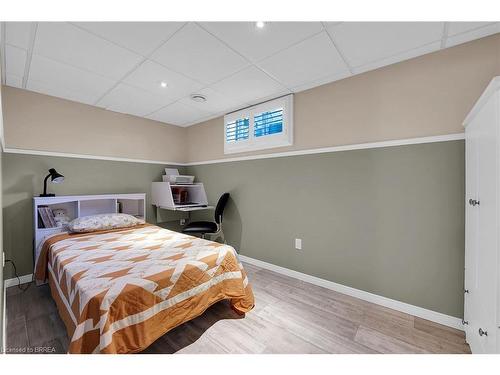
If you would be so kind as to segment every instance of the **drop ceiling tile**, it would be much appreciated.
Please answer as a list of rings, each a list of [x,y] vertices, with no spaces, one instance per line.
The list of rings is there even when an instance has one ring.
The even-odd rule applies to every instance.
[[[28,80],[27,89],[81,102],[88,104],[92,104],[114,85],[115,81],[47,58],[37,55],[33,55]],[[69,97],[64,96],[67,92]]]
[[[450,36],[465,32],[471,31],[475,29],[490,25],[493,23],[491,22],[449,22],[448,25],[448,36]]]
[[[228,96],[224,96],[210,88],[205,88],[196,92],[198,94],[204,95],[207,99],[207,101],[202,103],[194,101],[190,97],[186,97],[180,100],[181,103],[209,112],[213,113],[217,113],[228,112],[245,106],[246,103],[239,102],[235,101],[232,97]]]
[[[119,84],[99,101],[98,105],[112,111],[130,114],[137,116],[144,116],[153,112],[168,104],[172,103],[172,101],[163,96],[154,95],[147,91],[124,84]]]
[[[353,68],[353,73],[358,74],[400,62],[406,60],[420,56],[439,50],[441,46],[441,42],[437,41],[402,53],[397,55],[382,59],[366,64]]]
[[[436,41],[441,40],[444,26],[443,22],[347,22],[334,26],[328,27],[328,31],[351,66],[355,67],[386,58],[429,44]]]
[[[9,74],[7,74],[6,77],[6,85],[9,86],[13,87],[22,88],[22,77]]]
[[[25,65],[27,54],[26,50],[6,44],[5,49],[6,61],[5,66],[7,76],[8,75],[13,75],[21,77],[25,76],[24,75]]]
[[[287,89],[280,92],[257,99],[251,100],[247,102],[246,107],[249,106],[257,105],[283,96],[291,94],[293,92],[292,91]]]
[[[294,93],[310,89],[319,86],[332,82],[336,81],[352,76],[352,74],[348,71],[343,71],[343,72],[323,77],[319,79],[302,84],[297,86],[291,87],[291,89]]]
[[[283,86],[255,67],[251,66],[215,84],[211,88],[223,95],[229,97],[239,102],[248,102],[275,95],[280,95],[288,90]]]
[[[268,73],[286,86],[291,87],[307,84],[309,82],[337,74],[349,74],[348,68],[337,51],[326,32],[322,32],[297,44],[262,61],[258,65]]]
[[[445,43],[445,47],[450,47],[477,39],[485,37],[490,35],[495,34],[500,32],[500,23],[492,23],[482,27],[458,34],[452,36],[447,38]]]
[[[151,59],[154,60],[167,67],[203,83],[209,84],[219,80],[241,69],[247,65],[246,60],[207,32],[195,24],[191,23],[183,28],[162,46],[152,54]]]
[[[333,22],[334,21],[330,21],[328,22],[324,22],[322,23],[326,26],[324,27],[336,26],[344,22],[337,21]]]
[[[181,126],[193,123],[204,118],[209,117],[212,113],[192,107],[178,101],[172,104],[167,106],[152,114],[147,116],[147,118],[166,123]]]
[[[75,24],[99,36],[142,55],[146,56],[159,46],[181,28],[184,23],[180,22],[80,22]]]
[[[206,22],[200,24],[206,29],[223,41],[252,61],[258,61],[322,31],[322,26],[320,22],[266,22],[264,28],[260,29],[256,27],[255,22]]]
[[[174,100],[179,99],[200,89],[203,85],[150,60],[147,60],[132,73],[124,79],[124,82],[130,85],[138,87],[157,95],[164,96]],[[167,83],[167,87],[163,88],[160,84],[162,82]]]
[[[74,26],[67,23],[55,22],[41,22],[38,26],[37,35],[35,43],[34,53],[70,65],[114,79],[118,79],[122,77],[142,60],[142,57],[125,49]]]
[[[38,81],[32,79],[28,81],[26,89],[39,93],[60,98],[67,100],[78,102],[90,105],[92,105],[93,98],[87,94],[80,91],[73,91],[64,87],[54,85],[50,83]]]
[[[6,28],[5,32],[6,36],[5,43],[24,49],[28,49],[30,42],[31,31],[33,26],[33,22],[6,22]]]

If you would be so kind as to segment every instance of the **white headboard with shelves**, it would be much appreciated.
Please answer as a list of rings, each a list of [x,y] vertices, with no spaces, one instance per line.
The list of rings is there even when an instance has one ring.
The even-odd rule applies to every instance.
[[[57,209],[65,209],[70,220],[80,217],[98,214],[113,213],[124,213],[132,215],[145,220],[146,216],[146,193],[135,193],[133,194],[116,194],[94,195],[65,196],[47,197],[33,197],[34,246],[35,264],[38,257],[38,246],[42,239],[48,235],[66,231],[66,227],[52,227],[46,228],[38,213],[38,207],[47,206],[52,210]]]

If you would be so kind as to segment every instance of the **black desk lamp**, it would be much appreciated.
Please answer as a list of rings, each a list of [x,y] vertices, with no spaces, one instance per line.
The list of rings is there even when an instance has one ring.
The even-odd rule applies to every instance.
[[[47,181],[50,176],[51,178],[51,182],[54,183],[60,183],[64,181],[64,176],[60,174],[53,168],[52,168],[50,169],[49,170],[49,174],[45,177],[44,182],[44,187],[43,194],[40,194],[40,197],[53,197],[56,195],[51,193],[47,194]]]

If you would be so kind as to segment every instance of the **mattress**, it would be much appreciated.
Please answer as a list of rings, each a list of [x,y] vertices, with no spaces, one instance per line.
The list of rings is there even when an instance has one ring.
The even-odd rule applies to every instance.
[[[66,233],[51,236],[42,241],[39,258],[35,267],[35,276],[38,281],[48,280],[52,295],[57,305],[59,313],[66,326],[70,340],[68,352],[73,353],[132,353],[142,351],[162,335],[177,326],[198,316],[217,301],[228,299],[232,308],[241,315],[253,309],[254,297],[248,279],[234,249],[230,246],[186,235],[147,224],[132,228],[82,234]]]

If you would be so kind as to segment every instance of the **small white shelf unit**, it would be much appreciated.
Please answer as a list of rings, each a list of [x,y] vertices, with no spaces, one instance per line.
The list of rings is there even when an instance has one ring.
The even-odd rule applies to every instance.
[[[175,211],[187,212],[192,211],[212,208],[208,203],[206,194],[203,183],[185,184],[179,185],[166,182],[152,182],[152,204],[159,208]],[[187,203],[179,204],[175,202],[173,191],[177,188],[181,188],[187,191]]]
[[[45,197],[33,197],[34,239],[34,256],[35,264],[38,257],[38,247],[40,243],[46,236],[67,231],[66,226],[60,227],[45,228],[43,223],[38,214],[38,208],[42,206],[46,206],[53,210],[56,209],[65,209],[70,220],[81,217],[99,214],[116,213],[120,212],[132,215],[145,221],[146,213],[146,193],[135,193],[133,194],[116,194],[94,195],[67,196]]]

